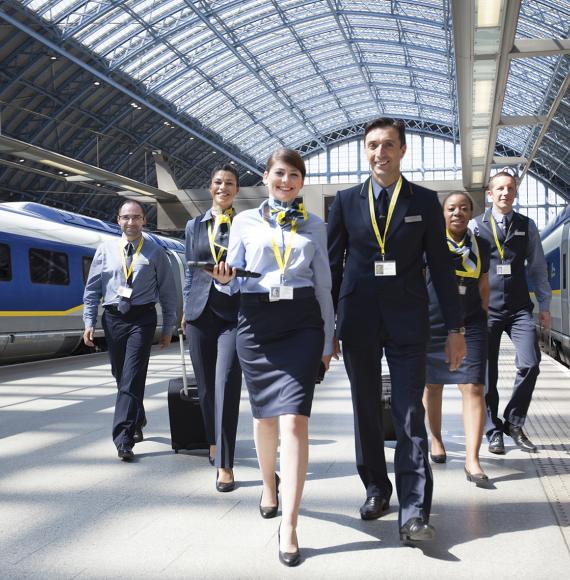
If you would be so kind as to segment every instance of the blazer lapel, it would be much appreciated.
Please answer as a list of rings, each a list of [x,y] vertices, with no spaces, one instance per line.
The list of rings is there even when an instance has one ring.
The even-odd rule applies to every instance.
[[[389,226],[387,237],[388,240],[393,236],[399,227],[403,222],[408,210],[413,193],[411,184],[404,178],[402,178],[402,186],[399,195]]]
[[[367,226],[372,237],[376,240],[375,235],[371,220],[369,204],[369,185],[371,177],[369,177],[361,186],[359,194],[359,204],[362,216],[364,222]]]

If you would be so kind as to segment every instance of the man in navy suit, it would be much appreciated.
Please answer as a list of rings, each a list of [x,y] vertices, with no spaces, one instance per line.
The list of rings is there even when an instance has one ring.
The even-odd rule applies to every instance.
[[[365,130],[364,144],[372,175],[363,184],[338,192],[329,214],[328,233],[333,295],[337,319],[337,338],[343,342],[343,356],[351,387],[354,415],[357,470],[366,489],[366,501],[359,510],[363,520],[377,519],[388,509],[392,488],[386,468],[381,407],[381,356],[385,353],[392,381],[392,409],[397,437],[395,456],[395,479],[400,506],[399,515],[400,537],[403,541],[427,540],[435,535],[429,521],[433,483],[429,459],[422,398],[425,381],[425,351],[429,336],[428,299],[423,271],[424,257],[427,261],[449,333],[446,350],[451,370],[457,369],[465,353],[465,348],[457,286],[446,246],[443,214],[435,192],[410,183],[400,174],[400,163],[406,151],[405,128],[403,121],[381,118],[370,123]]]

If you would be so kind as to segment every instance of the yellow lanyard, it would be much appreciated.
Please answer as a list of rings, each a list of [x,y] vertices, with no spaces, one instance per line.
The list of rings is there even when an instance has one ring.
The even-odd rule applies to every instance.
[[[228,215],[220,214],[215,217],[215,225],[213,229],[211,221],[208,222],[208,235],[211,252],[216,264],[219,262],[224,252],[227,248],[215,242],[215,237],[220,225],[223,223],[228,223],[228,234],[231,227],[231,219]],[[215,245],[219,247],[219,251],[216,253]]]
[[[284,273],[292,251],[293,239],[296,234],[297,230],[297,220],[291,220],[291,233],[290,238],[288,244],[286,244],[285,249],[283,256],[282,256],[274,237],[272,237],[272,244],[275,257],[280,270],[281,278],[281,283],[283,283]],[[271,230],[271,227],[268,221],[264,220],[264,221]]]
[[[466,271],[455,270],[455,274],[460,277],[479,278],[481,267],[481,261],[477,242],[475,236],[473,236],[472,241],[476,249],[477,261],[476,269],[471,269],[467,263],[467,254],[462,254],[462,264]],[[466,237],[463,238],[460,243],[455,242],[446,227],[446,237],[449,250],[453,253],[454,246],[463,247]]]
[[[134,255],[133,254],[131,265],[127,271],[126,258],[124,246],[121,242],[119,245],[122,258],[123,270],[125,277],[126,283],[133,273],[134,265],[136,260],[139,255],[145,238],[141,237]]]
[[[372,225],[383,257],[385,253],[385,244],[390,222],[396,205],[403,181],[402,177],[401,175],[397,183],[390,202],[383,237],[380,234],[374,208],[374,198],[372,184],[372,177],[370,178],[369,187],[369,206]]]
[[[501,246],[497,234],[494,216],[491,213],[490,217],[491,227],[496,245],[502,262],[504,262],[504,249],[505,245]],[[510,232],[512,225],[512,219],[509,227],[504,237],[507,238]]]

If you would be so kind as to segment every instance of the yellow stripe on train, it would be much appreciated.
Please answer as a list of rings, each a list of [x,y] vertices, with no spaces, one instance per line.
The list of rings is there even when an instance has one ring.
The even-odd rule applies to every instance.
[[[559,295],[561,294],[561,290],[559,289],[555,290],[552,290],[552,294],[555,295]],[[531,292],[533,291],[529,292],[529,293],[531,297],[535,297],[535,292]]]
[[[76,306],[71,308],[67,310],[59,311],[0,311],[0,317],[14,317],[49,316],[63,316],[75,313],[83,309],[83,304]]]

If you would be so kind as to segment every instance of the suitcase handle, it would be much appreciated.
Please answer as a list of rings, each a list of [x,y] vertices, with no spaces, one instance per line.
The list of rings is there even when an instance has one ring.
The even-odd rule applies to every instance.
[[[188,383],[187,379],[185,358],[184,343],[184,334],[182,328],[178,328],[178,333],[180,349],[182,368],[183,392],[185,397],[188,397]]]

